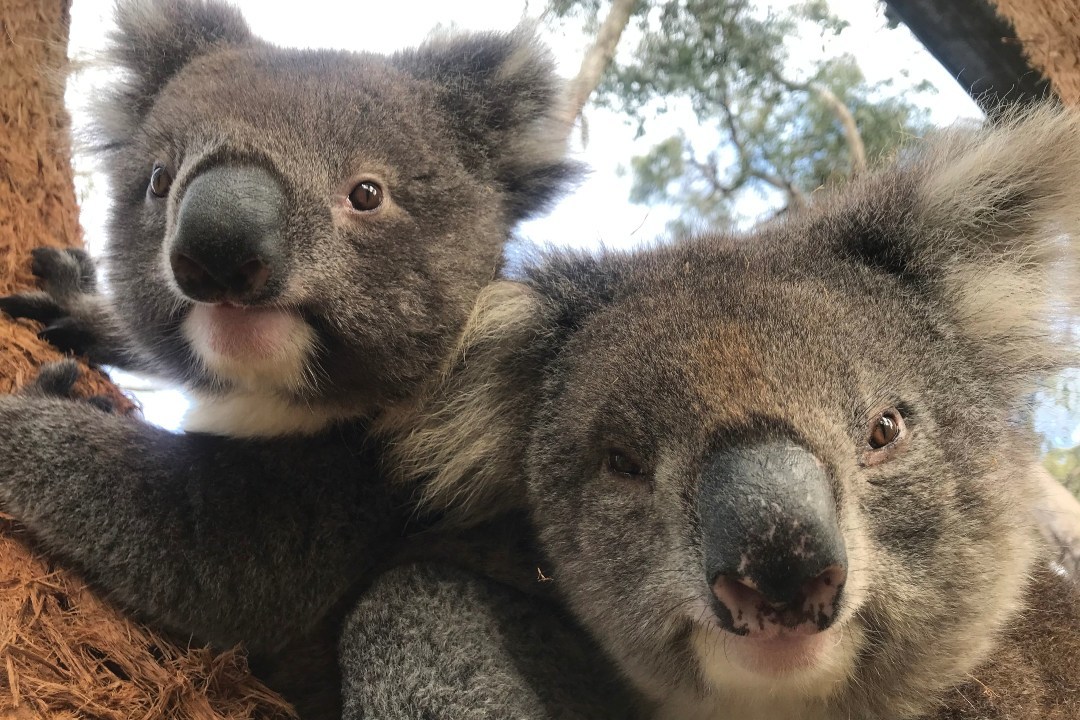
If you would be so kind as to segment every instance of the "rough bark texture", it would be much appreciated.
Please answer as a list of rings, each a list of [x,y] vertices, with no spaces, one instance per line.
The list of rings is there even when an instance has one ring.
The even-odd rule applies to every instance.
[[[1080,0],[993,0],[1000,15],[1012,23],[1026,55],[1032,66],[1049,79],[1054,90],[1066,104],[1080,105]]]
[[[97,597],[81,581],[32,553],[17,525],[0,512],[0,720],[103,718],[118,720],[164,718],[199,720],[285,716],[285,704],[249,677],[243,656],[233,652],[215,656],[204,650],[183,650],[129,621]],[[81,241],[70,162],[69,120],[63,105],[69,0],[3,0],[0,12],[0,294],[31,288],[30,249],[40,245],[71,246]],[[34,325],[0,318],[0,392],[10,392],[34,376],[38,364],[60,357],[38,338]],[[100,374],[90,374],[83,390],[93,394],[110,394],[131,406]]]

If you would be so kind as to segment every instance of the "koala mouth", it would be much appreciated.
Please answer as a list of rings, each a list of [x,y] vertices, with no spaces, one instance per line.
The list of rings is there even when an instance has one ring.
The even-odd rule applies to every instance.
[[[288,346],[294,343],[297,330],[305,323],[294,313],[276,308],[250,307],[222,303],[213,305],[199,304],[193,308],[186,324],[190,329],[189,334],[200,341],[196,344],[215,354],[228,358],[239,359],[273,358],[288,350]]]
[[[269,307],[243,307],[225,303],[201,304],[194,305],[182,325],[182,332],[207,370],[230,383],[252,390],[271,388],[296,389],[306,375],[306,365],[315,345],[315,333],[299,314],[288,309]]]
[[[750,671],[763,676],[785,676],[799,671],[810,670],[822,663],[829,647],[835,643],[836,639],[831,632],[809,634],[793,632],[789,633],[780,633],[768,638],[747,637],[727,634],[724,644],[731,660]]]
[[[707,619],[703,613],[694,617],[690,640],[693,653],[697,658],[703,679],[720,693],[767,692],[801,700],[822,699],[831,695],[847,681],[854,669],[862,632],[856,623],[842,621],[820,632],[808,632],[796,629],[785,629],[764,635],[738,635],[725,630],[715,619]]]

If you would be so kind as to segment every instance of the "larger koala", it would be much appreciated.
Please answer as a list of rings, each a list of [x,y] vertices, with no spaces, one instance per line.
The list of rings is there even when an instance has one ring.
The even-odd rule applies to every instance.
[[[429,504],[454,507],[479,498],[524,498],[548,561],[541,569],[621,673],[644,697],[641,714],[657,718],[767,720],[1078,717],[1075,666],[1080,657],[1080,589],[1054,572],[1031,513],[1038,492],[1029,470],[1037,451],[1027,404],[1043,376],[1077,361],[1067,330],[1080,310],[1080,183],[1080,116],[1044,107],[995,129],[941,135],[906,155],[895,166],[818,200],[810,210],[742,237],[712,234],[632,254],[554,255],[534,268],[524,284],[495,284],[484,293],[454,366],[417,413],[417,427],[394,451],[425,485]],[[354,616],[345,650],[353,666],[377,667],[390,653],[363,628],[376,606],[370,602]],[[433,576],[439,594],[478,595],[464,582]]]
[[[128,609],[182,636],[224,645],[242,641],[257,655],[273,654],[315,631],[398,546],[410,513],[408,495],[384,483],[365,422],[401,402],[440,367],[481,289],[498,272],[504,243],[514,223],[548,205],[574,174],[554,112],[560,90],[549,55],[527,31],[441,38],[390,57],[337,51],[281,49],[254,38],[238,12],[222,3],[197,0],[132,0],[119,4],[110,60],[123,75],[96,110],[98,136],[113,201],[105,266],[108,293],[95,293],[92,269],[80,253],[40,250],[34,266],[47,292],[10,297],[1,306],[10,314],[45,321],[47,338],[100,362],[156,373],[185,384],[198,398],[189,433],[176,434],[59,399],[19,396],[0,399],[0,506],[23,521],[42,546],[82,572]]]

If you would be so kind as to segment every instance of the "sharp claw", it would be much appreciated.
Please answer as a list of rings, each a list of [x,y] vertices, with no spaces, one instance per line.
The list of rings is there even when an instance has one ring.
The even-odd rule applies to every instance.
[[[93,336],[82,328],[72,318],[62,318],[47,326],[38,333],[38,337],[64,352],[85,355],[87,349],[93,341]]]
[[[66,315],[63,309],[45,293],[33,292],[0,297],[0,311],[13,318],[23,318],[51,324]]]

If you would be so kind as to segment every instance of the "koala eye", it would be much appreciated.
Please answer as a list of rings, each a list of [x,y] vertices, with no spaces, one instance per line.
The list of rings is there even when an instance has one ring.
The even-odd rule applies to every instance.
[[[618,450],[609,450],[606,461],[606,469],[610,472],[630,478],[635,478],[640,477],[643,473],[641,466],[627,454]]]
[[[156,197],[162,198],[167,195],[171,186],[173,178],[169,172],[163,165],[155,164],[150,177],[149,186],[150,193]]]
[[[903,416],[897,408],[891,406],[878,414],[870,424],[866,441],[866,445],[860,459],[860,464],[869,467],[886,461],[893,457],[906,444],[907,432]]]
[[[353,208],[358,211],[365,212],[372,211],[378,208],[382,203],[384,194],[382,188],[377,184],[371,181],[363,181],[355,186],[349,195],[349,200]]]
[[[894,408],[889,408],[878,416],[871,427],[868,442],[869,446],[875,450],[884,448],[899,440],[904,428],[903,420],[899,412]]]

